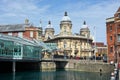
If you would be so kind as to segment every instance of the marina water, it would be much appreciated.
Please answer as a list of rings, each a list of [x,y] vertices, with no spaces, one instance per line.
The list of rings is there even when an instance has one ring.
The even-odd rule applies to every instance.
[[[45,71],[43,72],[39,71],[41,72],[37,71],[23,72],[9,73],[0,73],[0,80],[110,80],[110,73],[102,73],[88,72],[71,71],[59,70],[55,71]]]

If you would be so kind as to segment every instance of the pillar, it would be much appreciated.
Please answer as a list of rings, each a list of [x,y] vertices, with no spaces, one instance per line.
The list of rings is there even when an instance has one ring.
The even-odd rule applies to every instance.
[[[12,66],[12,71],[15,72],[16,70],[16,63],[17,62],[13,61]]]

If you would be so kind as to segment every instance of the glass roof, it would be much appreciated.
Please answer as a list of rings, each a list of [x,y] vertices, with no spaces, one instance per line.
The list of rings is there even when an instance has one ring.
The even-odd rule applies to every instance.
[[[56,49],[57,49],[57,44],[55,43],[45,43],[41,41],[35,40],[37,39],[29,40],[25,38],[15,37],[8,35],[0,34],[0,39],[2,40],[6,40],[15,42],[21,44],[34,46],[38,46],[42,47],[42,51],[46,51],[45,50],[49,52],[51,52]]]
[[[18,43],[23,44],[35,46],[39,46],[39,45],[35,43],[35,42],[24,38],[16,37],[11,36],[7,35],[0,34],[0,39],[5,40],[13,41]]]

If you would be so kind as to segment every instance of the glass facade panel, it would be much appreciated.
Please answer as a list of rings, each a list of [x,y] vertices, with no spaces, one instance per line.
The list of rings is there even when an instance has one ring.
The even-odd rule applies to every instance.
[[[18,59],[26,58],[29,59],[27,58],[32,59],[30,58],[40,59],[41,58],[40,55],[41,57],[42,47],[41,46],[37,46],[27,45],[20,43],[22,44],[12,41],[4,40],[0,39],[0,56],[3,57],[1,56],[9,58]],[[23,55],[21,54],[22,52],[23,50]]]
[[[4,56],[2,55],[7,56],[12,56],[13,48],[10,46],[13,46],[13,42],[11,41],[12,42],[5,40],[0,40],[0,56]]]
[[[57,49],[57,43],[45,43],[48,48],[52,50]]]
[[[39,48],[41,47],[27,45],[24,45],[23,48],[23,57],[26,58],[36,58],[37,59],[38,57],[38,60],[40,56],[40,52],[43,51]]]

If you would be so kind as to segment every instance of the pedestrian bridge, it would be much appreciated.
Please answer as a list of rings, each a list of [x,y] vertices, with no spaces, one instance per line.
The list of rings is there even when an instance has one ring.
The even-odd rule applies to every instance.
[[[68,59],[58,58],[52,58],[54,59],[50,58],[48,59],[41,59],[42,62],[67,62],[71,60],[72,59]]]
[[[0,34],[0,61],[1,69],[0,71],[5,68],[6,70],[6,71],[10,69],[8,68],[12,69],[13,72],[15,72],[17,68],[21,69],[22,68],[24,69],[22,70],[30,68],[31,70],[33,66],[34,67],[40,68],[38,67],[40,67],[40,63],[43,61],[50,62],[54,60],[52,59],[46,59],[48,60],[42,59],[42,55],[41,54],[43,50],[51,51],[54,50],[55,46],[56,48],[56,44],[47,43],[47,45],[43,44],[45,43],[32,39],[34,40],[29,40],[24,38],[16,37],[11,36],[7,35]],[[59,61],[63,62],[61,61],[65,61],[67,60],[58,59],[54,59],[55,62]]]
[[[34,41],[28,40],[29,39],[25,39],[18,37],[14,37],[6,35],[4,35],[0,34],[0,60],[18,60],[16,61],[21,60],[41,60],[41,58],[42,46],[41,46]]]

